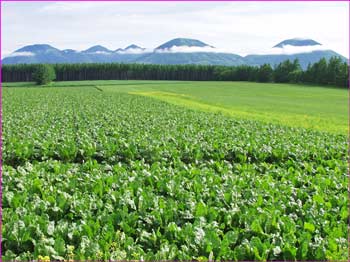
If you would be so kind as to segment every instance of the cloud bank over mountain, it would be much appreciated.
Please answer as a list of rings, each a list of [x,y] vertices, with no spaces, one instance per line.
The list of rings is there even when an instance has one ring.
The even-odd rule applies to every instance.
[[[29,56],[35,56],[35,53],[31,52],[27,52],[23,51],[25,52],[15,52],[6,56],[7,57],[14,57]]]
[[[324,46],[298,46],[286,45],[281,48],[272,48],[265,50],[263,50],[257,54],[265,54],[284,55],[288,55],[302,53],[309,53],[315,51],[330,50],[330,49]]]
[[[243,65],[243,64],[257,66],[264,64],[270,64],[273,66],[285,60],[290,59],[290,60],[299,59],[302,68],[306,68],[308,64],[316,62],[323,58],[329,59],[333,56],[339,56],[346,62],[346,58],[327,48],[321,44],[311,39],[306,40],[292,39],[285,40],[261,53],[243,56],[221,49],[215,47],[199,40],[186,38],[176,38],[162,44],[154,49],[141,47],[134,44],[130,45],[125,48],[119,48],[113,51],[101,45],[96,45],[82,51],[78,51],[71,49],[60,50],[47,44],[38,44],[22,47],[2,60],[2,64],[37,63],[135,63],[158,64],[187,64],[210,65],[224,65],[228,66]]]

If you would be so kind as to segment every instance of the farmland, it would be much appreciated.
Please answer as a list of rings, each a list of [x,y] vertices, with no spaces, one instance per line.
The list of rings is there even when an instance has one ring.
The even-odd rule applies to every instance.
[[[135,81],[90,81],[86,82],[60,82],[45,88],[18,83],[6,84],[3,90],[3,228],[3,259],[32,260],[47,256],[51,259],[112,259],[159,260],[163,259],[292,260],[346,260],[348,251],[347,234],[348,205],[347,194],[347,90],[307,86],[243,83]]]
[[[299,127],[340,134],[346,134],[348,130],[348,123],[347,90],[334,88],[327,88],[315,86],[283,84],[240,82],[198,82],[176,81],[74,81],[72,82],[58,82],[53,84],[54,87],[85,86],[96,87],[108,93],[120,92],[152,97],[161,100],[188,108],[209,112],[219,112],[236,118],[256,120],[268,123],[282,124],[292,127]],[[22,87],[36,85],[28,83],[4,83],[5,87],[17,86]]]

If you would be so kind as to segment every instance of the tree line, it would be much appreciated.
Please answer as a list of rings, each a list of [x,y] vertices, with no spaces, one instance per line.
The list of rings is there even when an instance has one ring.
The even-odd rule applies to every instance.
[[[265,82],[288,83],[304,83],[326,85],[344,87],[348,87],[349,69],[348,64],[338,57],[333,57],[327,61],[324,57],[316,63],[308,65],[307,70],[302,70],[298,60],[291,61],[287,60],[273,67],[268,64],[257,66],[240,65],[236,66],[198,65],[165,65],[143,64],[97,63],[73,64],[58,64],[50,65],[54,69],[56,81],[100,80],[177,80],[200,81],[244,81]],[[2,65],[2,82],[19,82],[34,81],[37,72],[44,65],[36,64],[20,64],[16,65]]]

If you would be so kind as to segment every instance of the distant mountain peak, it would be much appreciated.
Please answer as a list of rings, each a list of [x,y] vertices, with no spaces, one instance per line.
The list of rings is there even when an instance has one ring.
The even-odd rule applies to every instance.
[[[125,51],[131,49],[143,49],[141,50],[145,49],[141,47],[134,44],[132,44],[128,46],[123,50]]]
[[[59,50],[47,44],[33,44],[35,45],[30,45],[24,46],[24,47],[17,50],[14,52],[30,52],[34,53],[39,52],[44,52],[50,50]]]
[[[193,47],[213,47],[199,40],[186,38],[175,38],[157,47],[156,50],[163,49],[167,49],[171,48],[175,46],[180,47],[178,46]]]
[[[282,47],[288,45],[293,46],[314,46],[321,45],[321,44],[311,39],[301,38],[291,38],[293,39],[288,39],[281,42],[274,46],[274,48],[284,48]]]
[[[96,46],[93,46],[83,51],[85,53],[89,53],[104,52],[112,52],[112,51],[103,46],[99,45],[94,45]]]

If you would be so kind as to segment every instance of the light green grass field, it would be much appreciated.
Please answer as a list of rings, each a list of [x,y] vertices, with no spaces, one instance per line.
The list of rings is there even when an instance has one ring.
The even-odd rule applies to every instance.
[[[136,95],[148,96],[174,104],[198,110],[220,112],[238,118],[250,119],[296,127],[308,128],[328,132],[346,134],[348,130],[348,95],[347,90],[341,89],[312,86],[285,84],[260,83],[242,82],[197,82],[175,81],[77,81],[73,82],[59,82],[51,84],[51,86],[83,86],[92,87],[96,86],[105,92],[124,92]],[[4,87],[18,86],[25,87],[35,85],[26,83],[13,83],[9,84],[5,83]]]

